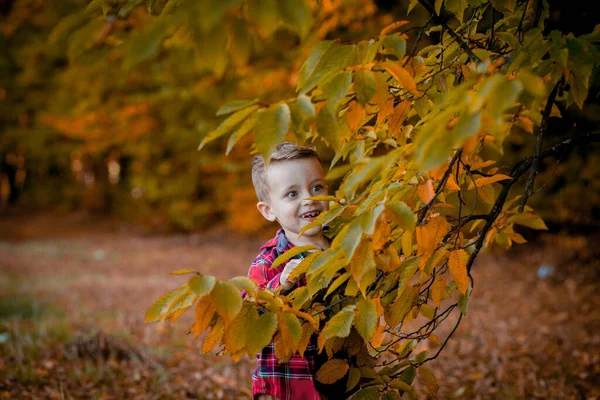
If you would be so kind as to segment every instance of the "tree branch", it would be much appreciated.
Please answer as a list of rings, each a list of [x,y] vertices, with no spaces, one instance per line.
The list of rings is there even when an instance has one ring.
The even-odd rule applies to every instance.
[[[540,152],[542,151],[544,135],[546,132],[551,111],[559,89],[564,84],[564,78],[562,78],[555,86],[550,94],[542,115],[542,122],[541,122],[537,137],[535,153],[533,158],[531,171],[527,182],[525,191],[519,207],[519,213],[522,213],[529,197],[531,197],[534,193],[534,184],[538,171]]]
[[[436,14],[435,10],[427,0],[418,0],[421,5],[431,14],[434,22],[440,24],[444,29],[448,31],[449,35],[456,40],[459,45],[465,52],[472,61],[478,64],[481,63],[481,59],[475,55],[471,49],[456,32],[449,27],[445,20]]]

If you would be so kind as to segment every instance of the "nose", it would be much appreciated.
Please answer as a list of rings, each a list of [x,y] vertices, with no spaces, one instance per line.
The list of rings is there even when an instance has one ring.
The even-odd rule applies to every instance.
[[[314,201],[307,198],[311,196],[308,192],[303,199],[302,202],[303,205],[309,205],[313,203]]]

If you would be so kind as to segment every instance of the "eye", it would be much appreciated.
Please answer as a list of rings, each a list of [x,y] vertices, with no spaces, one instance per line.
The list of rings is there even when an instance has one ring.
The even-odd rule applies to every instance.
[[[317,193],[322,191],[324,189],[323,185],[319,184],[313,187],[313,192]]]
[[[288,198],[294,198],[298,196],[296,195],[298,195],[296,191],[291,191],[286,194],[287,199]]]

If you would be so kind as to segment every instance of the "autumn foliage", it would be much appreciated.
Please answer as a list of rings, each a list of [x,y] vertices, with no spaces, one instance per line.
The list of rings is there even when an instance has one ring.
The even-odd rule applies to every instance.
[[[257,290],[255,282],[241,276],[225,282],[189,269],[172,273],[193,275],[187,283],[156,301],[148,311],[146,321],[175,320],[189,309],[195,312],[195,324],[189,329],[196,337],[207,331],[202,348],[205,353],[219,348],[236,360],[247,354],[252,357],[274,337],[276,354],[283,362],[296,352],[303,353],[312,334],[318,335],[319,350],[330,357],[317,373],[317,380],[329,384],[344,379],[348,395],[358,398],[414,396],[413,383],[417,374],[433,397],[439,385],[426,364],[440,353],[456,328],[441,338],[436,333],[451,314],[460,313],[456,325],[466,313],[474,284],[469,273],[480,249],[493,243],[507,247],[526,241],[514,226],[547,229],[544,223],[526,203],[532,192],[529,183],[524,195],[509,190],[522,177],[533,183],[539,161],[597,137],[588,132],[544,149],[543,140],[549,117],[572,105],[584,107],[592,74],[600,59],[596,44],[600,39],[600,30],[580,37],[553,32],[543,36],[542,25],[548,11],[545,2],[475,1],[412,1],[409,9],[422,6],[431,16],[421,29],[442,34],[440,43],[419,49],[406,38],[407,21],[394,21],[375,37],[352,43],[334,40],[322,40],[311,49],[298,74],[295,97],[268,104],[257,100],[228,102],[216,113],[228,117],[202,140],[201,146],[227,136],[227,153],[248,135],[252,135],[253,150],[265,156],[281,141],[322,142],[335,151],[327,179],[338,183],[334,196],[327,196],[331,209],[304,229],[320,223],[331,225],[332,248],[309,254],[293,273],[307,275],[307,285],[285,296],[276,291]],[[511,167],[496,165],[509,135],[533,135],[539,144],[534,154]],[[274,262],[276,266],[308,248],[294,248]],[[423,340],[433,343],[436,351],[414,351]],[[451,27],[442,16],[452,15],[458,23]],[[406,331],[412,320],[420,327]],[[253,3],[249,1],[247,12],[251,19]]]

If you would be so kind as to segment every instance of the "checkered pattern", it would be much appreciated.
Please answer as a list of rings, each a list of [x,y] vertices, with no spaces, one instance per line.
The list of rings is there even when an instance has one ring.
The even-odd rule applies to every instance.
[[[321,400],[320,396],[315,388],[313,380],[315,363],[317,352],[316,341],[311,340],[302,358],[298,353],[285,363],[279,363],[275,355],[273,341],[262,350],[257,356],[257,367],[252,376],[252,389],[254,398],[261,394],[270,395],[281,400]],[[280,285],[280,276],[286,264],[285,262],[272,270],[271,266],[275,259],[293,246],[287,239],[283,229],[279,229],[275,237],[261,247],[261,251],[252,264],[248,273],[248,277],[256,281],[261,289],[277,289]],[[304,283],[299,281],[298,285]]]

